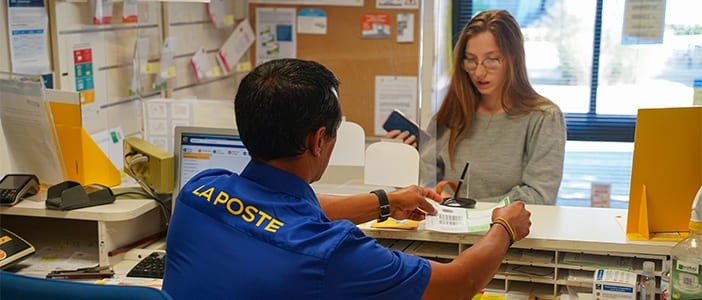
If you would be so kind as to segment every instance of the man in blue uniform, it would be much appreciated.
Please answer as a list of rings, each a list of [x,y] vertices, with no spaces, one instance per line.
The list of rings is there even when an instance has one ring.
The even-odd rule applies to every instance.
[[[317,196],[309,185],[321,177],[327,165],[336,140],[336,132],[341,120],[337,89],[340,83],[329,70],[315,62],[296,59],[281,59],[267,62],[257,67],[242,80],[235,99],[236,117],[239,133],[253,159],[240,175],[218,169],[205,171],[192,178],[182,189],[177,199],[167,238],[167,262],[163,288],[176,299],[374,299],[463,298],[472,296],[488,283],[496,271],[510,243],[527,235],[530,227],[529,215],[521,201],[493,211],[493,217],[500,226],[493,226],[481,241],[458,256],[452,263],[442,264],[398,251],[388,251],[353,224],[390,216],[400,219],[424,220],[424,212],[435,214],[435,210],[426,198],[441,202],[439,195],[429,189],[413,186],[387,193],[381,189],[368,194],[347,197]]]

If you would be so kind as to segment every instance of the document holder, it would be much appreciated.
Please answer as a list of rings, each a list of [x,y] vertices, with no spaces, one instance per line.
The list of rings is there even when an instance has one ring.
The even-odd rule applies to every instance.
[[[628,238],[632,240],[648,240],[679,241],[685,238],[689,231],[689,220],[690,210],[697,191],[702,184],[702,111],[702,107],[675,107],[673,108],[650,108],[638,110],[635,132],[626,232]]]
[[[72,92],[47,90],[47,96],[50,105],[60,147],[60,151],[66,167],[68,180],[80,182],[81,184],[96,183],[108,186],[114,186],[121,183],[121,177],[120,172],[95,142],[82,125],[82,113],[78,93]]]
[[[110,188],[102,185],[94,184],[85,186],[73,181],[66,181],[50,187],[47,193],[47,199],[45,203],[47,208],[57,210],[69,210],[112,203],[116,199]]]
[[[0,260],[0,270],[6,269],[27,258],[35,253],[36,251],[33,245],[18,235],[7,229],[0,227],[0,253],[4,254],[4,258]]]

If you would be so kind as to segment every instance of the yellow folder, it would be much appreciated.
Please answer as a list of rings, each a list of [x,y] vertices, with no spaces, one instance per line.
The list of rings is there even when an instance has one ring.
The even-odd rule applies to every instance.
[[[75,101],[69,97],[59,97],[60,99],[52,99],[52,93],[47,90],[47,97],[49,101],[52,116],[59,142],[60,151],[67,171],[68,180],[79,182],[83,185],[92,184],[96,183],[108,186],[114,186],[121,183],[121,177],[119,171],[86,131],[82,126],[82,118],[80,102],[76,92],[66,92],[76,94]]]

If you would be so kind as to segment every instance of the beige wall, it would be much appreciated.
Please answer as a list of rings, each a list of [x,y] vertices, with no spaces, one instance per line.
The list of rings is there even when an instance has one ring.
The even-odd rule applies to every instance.
[[[0,48],[0,71],[6,72],[10,71],[10,60],[9,41],[7,21],[5,21],[0,24],[0,41],[2,41]],[[0,16],[2,16],[2,20],[7,20],[8,17],[7,12],[7,1],[2,1],[2,4],[0,4]]]
[[[5,21],[0,24],[0,71],[5,72],[10,72],[10,53],[7,26],[7,21]],[[2,175],[9,172],[9,159],[7,154],[6,143],[2,130],[0,130],[0,175]],[[7,1],[3,1],[0,5],[0,16],[2,16],[2,20],[7,20],[8,17],[7,12]]]
[[[164,7],[155,13],[147,13],[145,19],[159,23],[164,35],[154,38],[154,44],[164,36],[174,35],[180,38],[176,45],[177,56],[173,63],[179,68],[177,77],[173,80],[176,89],[168,91],[165,95],[149,95],[153,97],[215,99],[232,100],[238,84],[244,73],[235,74],[223,80],[214,80],[202,83],[195,82],[189,68],[189,55],[200,45],[206,46],[212,64],[216,65],[214,52],[228,36],[228,30],[214,30],[202,21],[206,14],[202,9],[202,4],[188,3],[162,2]],[[104,40],[110,33],[93,33],[83,30],[95,28],[92,24],[87,24],[83,17],[86,10],[87,1],[74,1],[46,0],[48,16],[59,15],[63,17],[50,22],[49,36],[59,35],[51,45],[52,68],[62,73],[73,68],[70,62],[70,42],[77,39],[76,35],[86,32],[85,36],[99,35]],[[424,1],[421,15],[422,29],[423,48],[422,62],[420,67],[421,93],[421,125],[425,127],[432,114],[432,102],[436,88],[432,85],[434,74],[433,62],[435,59],[434,46],[440,37],[435,36],[431,29],[436,21],[434,17],[447,0]],[[125,66],[124,60],[131,58],[132,44],[126,43],[104,43],[94,42],[94,53],[120,48],[129,50],[127,54],[113,55],[95,62],[103,67],[95,70],[97,80],[102,80],[99,84],[107,83],[125,85],[124,80],[106,80],[101,73],[121,71]],[[0,8],[0,71],[11,72],[7,19],[7,1],[1,0]],[[325,178],[331,181],[345,181],[363,176],[358,169],[337,170],[333,168]],[[10,164],[6,149],[6,142],[0,129],[0,175],[10,172]],[[247,1],[242,0],[227,2],[227,9],[233,9],[236,21],[245,18],[247,13]],[[122,118],[110,116],[87,122],[84,127],[95,128],[103,126],[111,127]],[[113,96],[118,92],[124,93],[123,88],[110,86],[102,100],[108,103],[118,103],[126,97],[120,94]],[[70,78],[58,73],[54,83],[65,90],[73,89]],[[193,30],[199,30],[202,34],[196,35],[184,36]],[[113,110],[119,110],[119,104],[104,109],[109,112]],[[140,2],[143,7],[150,7],[152,2]],[[140,124],[140,117],[130,123]],[[367,142],[374,142],[378,138],[369,138]],[[129,31],[123,30],[118,32],[123,35]],[[153,47],[159,52],[160,44]],[[203,32],[202,26],[207,27],[207,32]],[[111,60],[122,59],[116,63]],[[140,32],[146,34],[148,29]],[[124,133],[129,136],[133,132]],[[244,59],[250,57],[244,54]],[[153,10],[142,9],[148,12]],[[61,33],[56,32],[63,28]]]

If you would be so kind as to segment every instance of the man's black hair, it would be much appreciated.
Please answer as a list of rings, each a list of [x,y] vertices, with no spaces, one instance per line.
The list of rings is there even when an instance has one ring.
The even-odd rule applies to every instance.
[[[341,119],[341,111],[337,96],[339,81],[331,71],[317,62],[298,59],[287,58],[268,61],[258,66],[244,77],[240,84],[235,99],[236,122],[241,139],[254,160],[265,161],[296,156],[306,151],[305,136],[324,126],[328,137],[334,138]]]

